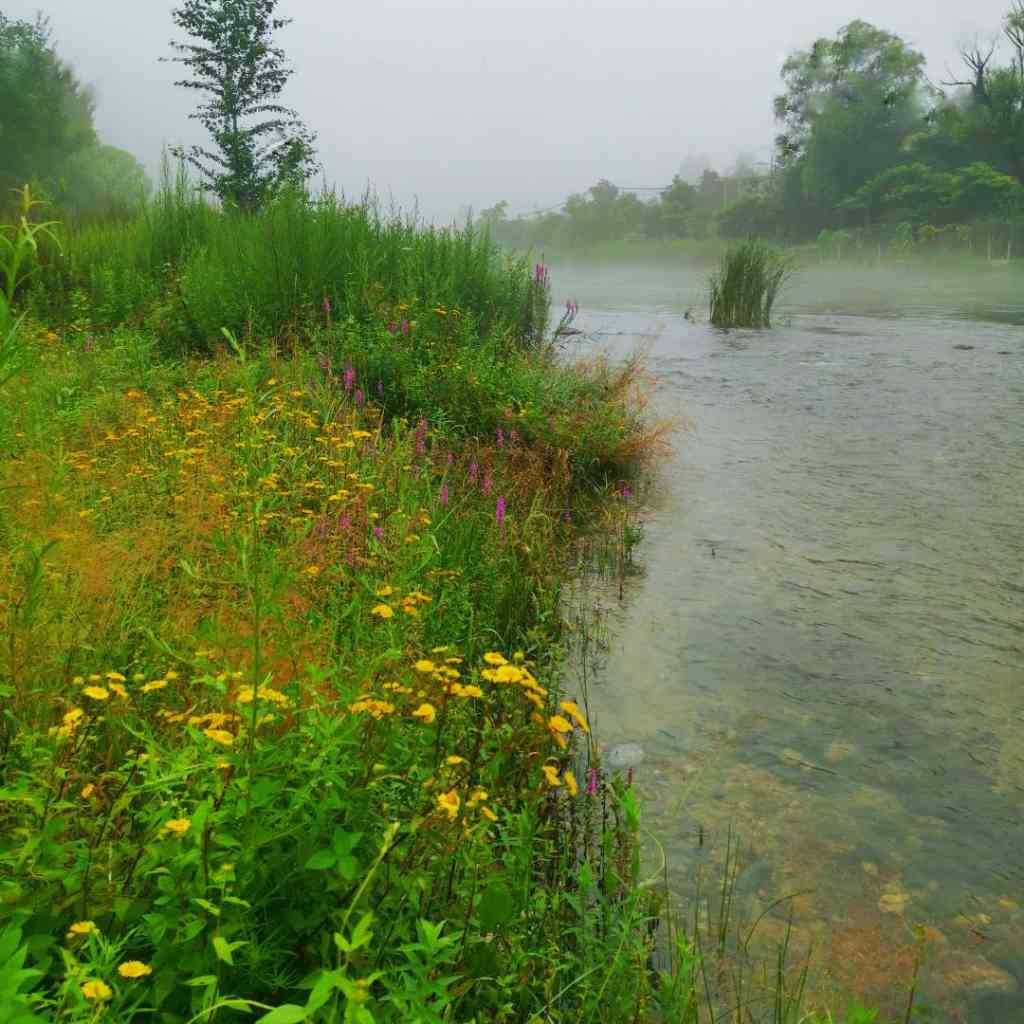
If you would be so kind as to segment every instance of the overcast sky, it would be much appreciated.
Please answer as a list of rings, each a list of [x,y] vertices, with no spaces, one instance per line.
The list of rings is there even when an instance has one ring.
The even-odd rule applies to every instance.
[[[278,12],[295,20],[277,37],[297,69],[284,97],[319,135],[319,151],[329,181],[353,196],[369,185],[406,207],[416,200],[423,215],[445,221],[469,205],[477,210],[506,198],[514,213],[551,205],[604,177],[624,187],[665,185],[686,157],[703,153],[724,170],[743,150],[767,160],[774,131],[771,106],[785,55],[859,17],[899,34],[924,52],[933,82],[955,66],[958,44],[996,32],[1009,0],[621,0],[404,0],[281,0]],[[172,86],[181,68],[156,62],[176,33],[170,18],[170,0],[0,0],[0,9],[10,17],[31,18],[40,8],[51,20],[58,51],[97,92],[97,126],[104,141],[128,149],[154,169],[164,143],[203,141],[200,128],[188,119],[196,95]]]

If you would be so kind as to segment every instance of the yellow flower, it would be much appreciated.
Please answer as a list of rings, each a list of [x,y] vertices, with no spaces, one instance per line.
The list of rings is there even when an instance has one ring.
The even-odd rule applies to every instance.
[[[149,966],[137,960],[132,960],[122,963],[118,968],[118,972],[123,978],[136,979],[152,974],[152,968]]]
[[[483,660],[492,666],[499,667],[507,664],[507,659],[499,653],[495,652],[488,652],[483,655]]]
[[[191,826],[191,821],[185,817],[180,819],[172,819],[166,822],[163,827],[164,830],[178,837],[180,837],[187,833]]]
[[[452,683],[451,692],[458,697],[469,698],[482,698],[483,692],[477,685],[464,685],[457,683]]]
[[[122,698],[127,699],[128,693],[126,689],[122,684],[115,682],[109,684],[110,691]]]
[[[174,670],[170,670],[165,673],[165,679],[169,681],[175,680],[179,678],[179,674]]]
[[[389,619],[394,616],[394,611],[388,604],[380,603],[373,607],[370,614],[383,620]]]
[[[559,706],[576,721],[583,731],[589,733],[589,727],[579,707],[575,702],[566,700],[567,701],[561,701]]]
[[[89,799],[93,794],[95,790],[95,784],[89,783],[83,787],[80,794],[83,799]]]
[[[572,730],[572,726],[568,720],[561,716],[555,715],[550,718],[548,722],[548,726],[551,731],[557,733],[570,733]]]
[[[95,700],[107,700],[110,695],[107,689],[99,686],[90,686],[83,689],[83,694]]]
[[[126,681],[126,677],[123,675],[115,671],[110,671],[105,674],[106,678],[109,680],[122,683]]]
[[[450,821],[454,821],[457,817],[460,806],[460,799],[456,791],[453,789],[445,793],[438,795],[437,800],[438,807],[448,815]]]
[[[412,713],[413,717],[419,718],[426,724],[432,724],[436,718],[436,710],[431,704],[424,702]]]
[[[435,671],[436,667],[433,661],[426,659],[422,659],[415,662],[414,669],[418,672],[428,674]]]
[[[391,596],[394,592],[394,589],[389,585],[380,586],[376,591],[376,596],[384,598]]]
[[[73,728],[84,718],[85,712],[80,708],[76,707],[65,713],[62,720],[65,726]]]
[[[458,755],[451,755],[446,758],[446,763],[449,765],[454,766],[468,763],[465,758]]]
[[[557,787],[563,784],[559,776],[556,767],[552,765],[543,765],[543,771],[547,784],[551,787]]]
[[[156,680],[145,684],[141,689],[143,693],[147,693],[167,687],[167,682],[164,680]]]
[[[566,770],[563,777],[569,793],[571,797],[576,797],[579,791],[579,787],[574,775],[571,771]]]
[[[206,737],[221,745],[228,746],[232,745],[235,741],[235,736],[230,732],[226,730],[214,728],[208,728],[202,731]]]
[[[480,807],[480,811],[486,818],[492,822],[497,822],[498,816],[487,806],[484,805]]]
[[[77,936],[83,936],[93,933],[100,932],[94,922],[90,920],[74,922],[69,928],[67,934],[67,938],[71,938]]]
[[[515,666],[510,664],[505,664],[498,668],[495,673],[494,681],[506,683],[517,683],[523,680],[523,674],[522,670]]]
[[[112,995],[112,991],[103,981],[94,979],[86,982],[81,985],[82,994],[89,1000],[94,1001],[100,1001],[109,999]]]
[[[449,649],[448,645],[443,645],[432,648],[430,653],[437,654],[446,653]]]

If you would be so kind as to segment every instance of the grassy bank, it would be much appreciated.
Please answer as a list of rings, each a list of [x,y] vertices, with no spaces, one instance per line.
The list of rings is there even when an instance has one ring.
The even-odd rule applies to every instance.
[[[0,993],[5,1021],[239,1020],[244,1011],[271,1021],[630,1020],[653,998],[646,966],[649,901],[636,886],[638,811],[631,788],[593,765],[582,695],[558,692],[563,626],[558,602],[577,531],[612,482],[631,472],[654,442],[639,416],[630,369],[561,366],[541,339],[548,304],[544,278],[470,234],[425,232],[366,208],[286,200],[263,214],[231,219],[171,195],[136,222],[65,232],[20,300],[30,311],[0,409],[0,591],[4,613],[0,651],[0,894],[7,922],[0,934]]]

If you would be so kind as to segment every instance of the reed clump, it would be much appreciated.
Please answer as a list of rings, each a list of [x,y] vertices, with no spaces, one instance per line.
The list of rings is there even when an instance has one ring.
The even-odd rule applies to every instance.
[[[761,241],[752,239],[729,248],[722,256],[720,267],[710,278],[710,321],[714,326],[764,328],[771,327],[771,314],[780,289],[793,272],[793,261],[782,252]]]

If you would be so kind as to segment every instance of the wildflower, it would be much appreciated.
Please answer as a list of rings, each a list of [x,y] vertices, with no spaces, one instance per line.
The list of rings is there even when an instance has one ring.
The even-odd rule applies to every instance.
[[[410,328],[410,324],[407,319],[403,319],[401,323],[401,333],[408,336]]]
[[[437,669],[433,661],[426,659],[421,659],[416,662],[413,667],[417,672],[425,674],[432,673]]]
[[[80,794],[83,799],[89,799],[95,791],[95,784],[89,783],[83,787]]]
[[[496,521],[499,528],[503,527],[505,519],[506,508],[505,504],[505,500],[503,496],[499,496],[496,505]]]
[[[350,364],[344,372],[344,386],[346,391],[351,391],[353,387],[355,379],[355,372],[352,366]]]
[[[389,322],[387,325],[387,329],[390,334],[394,335],[398,333],[398,324],[394,322]]]
[[[558,787],[562,785],[562,781],[555,766],[547,764],[543,766],[543,771],[547,784],[553,788]]]
[[[235,736],[226,730],[217,728],[208,728],[202,731],[206,737],[221,745],[230,746],[235,742]]]
[[[455,766],[468,763],[466,759],[458,755],[451,755],[446,758],[446,765]]]
[[[550,718],[548,722],[549,729],[558,733],[570,733],[572,730],[572,726],[568,720],[558,714]]]
[[[114,682],[109,684],[109,690],[116,695],[124,699],[128,699],[128,693],[126,689],[122,684]]]
[[[439,794],[437,798],[438,808],[447,814],[450,821],[454,821],[457,817],[460,806],[460,799],[456,791],[453,789],[445,793]]]
[[[499,449],[503,449],[505,440],[504,431],[499,427],[496,431],[496,444]]]
[[[136,979],[152,974],[152,968],[149,966],[137,960],[132,960],[122,963],[118,968],[118,972],[123,978]]]
[[[383,540],[384,533],[383,528],[379,526],[375,526],[373,529],[373,533],[376,540],[380,541]]]
[[[67,935],[68,939],[79,936],[84,936],[94,933],[98,934],[99,930],[93,921],[87,920],[73,923],[69,928]]]
[[[491,479],[488,475],[483,482],[482,489],[484,496],[489,496],[492,492],[493,488],[493,484]]]
[[[164,688],[167,686],[166,680],[156,680],[146,683],[141,689],[143,693],[147,693]]]
[[[172,670],[168,670],[165,674],[164,678],[168,681],[173,681],[178,679],[179,675],[176,671]]]
[[[77,726],[84,717],[85,713],[82,709],[76,707],[65,713],[62,720],[65,726],[71,729]]]
[[[480,687],[473,685],[462,685],[455,682],[451,688],[452,693],[457,697],[478,699],[483,697],[483,692]]]
[[[122,683],[126,681],[126,677],[116,671],[106,672],[106,678],[109,680]]]
[[[424,454],[426,450],[426,440],[428,424],[426,419],[422,418],[418,421],[415,433],[415,446],[417,454]]]
[[[479,472],[479,468],[475,457],[471,459],[468,474],[469,482],[474,485],[477,483]]]
[[[412,713],[413,717],[419,718],[426,724],[432,724],[436,718],[436,710],[431,704],[424,702]]]
[[[435,654],[447,653],[449,649],[449,645],[444,645],[440,646],[432,647],[430,653]]]
[[[449,503],[449,491],[447,482],[442,484],[439,496],[439,501],[443,508],[447,508]]]
[[[90,686],[83,689],[83,694],[95,700],[107,700],[110,695],[107,689],[99,686]]]
[[[389,597],[394,593],[394,589],[389,585],[382,585],[376,589],[376,596],[383,598]]]
[[[94,979],[83,983],[81,987],[82,994],[90,1001],[100,1001],[109,999],[112,995],[112,991],[103,981]]]
[[[570,796],[574,798],[578,795],[579,789],[578,784],[573,773],[567,769],[563,775],[565,783],[567,787]]]
[[[393,617],[394,611],[391,606],[385,603],[382,603],[377,605],[372,609],[371,614],[383,620],[389,619]]]
[[[191,827],[191,823],[190,819],[184,818],[171,819],[164,824],[163,830],[179,838],[185,835]]]
[[[567,701],[561,701],[559,706],[577,723],[584,732],[589,733],[589,727],[579,707],[575,702],[566,700]]]
[[[497,822],[498,817],[490,808],[483,804],[480,808],[480,813],[490,821],[493,822]]]
[[[506,664],[498,668],[495,674],[495,681],[503,683],[517,683],[523,680],[524,672],[514,665]]]
[[[365,711],[377,720],[394,712],[395,708],[392,703],[371,698],[365,698],[350,705],[349,710],[354,713]]]
[[[354,401],[356,406],[360,406],[364,405],[365,401],[365,397],[363,391],[360,389],[356,389],[354,396]]]
[[[499,667],[507,664],[507,660],[504,656],[497,652],[488,652],[483,655],[483,660],[490,665]]]

